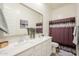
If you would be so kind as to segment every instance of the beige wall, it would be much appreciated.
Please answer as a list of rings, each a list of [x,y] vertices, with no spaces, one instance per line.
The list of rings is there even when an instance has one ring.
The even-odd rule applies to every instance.
[[[76,25],[79,26],[79,4],[76,4],[77,10],[76,9],[77,13],[76,20]]]
[[[76,16],[76,4],[69,4],[67,5],[66,5],[62,7],[56,9],[52,11],[52,20],[60,19],[69,17],[73,17]]]
[[[5,18],[8,26],[8,31],[9,31],[9,34],[7,34],[7,35],[15,35],[15,34],[26,34],[27,32],[26,29],[20,29],[20,19],[23,19],[23,20],[28,20],[29,23],[29,27],[34,27],[35,28],[37,22],[42,22],[42,15],[36,12],[33,10],[26,7],[20,4],[15,4],[15,3],[13,4],[11,3],[11,4],[8,3],[8,4],[3,4],[3,12],[4,12]],[[5,34],[6,35],[6,34]]]

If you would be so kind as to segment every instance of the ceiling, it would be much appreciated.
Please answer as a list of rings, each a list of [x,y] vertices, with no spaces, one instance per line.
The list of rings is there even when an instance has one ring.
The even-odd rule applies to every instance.
[[[62,7],[66,5],[70,4],[72,3],[44,3],[49,6],[47,7],[51,7],[49,8],[54,9]]]

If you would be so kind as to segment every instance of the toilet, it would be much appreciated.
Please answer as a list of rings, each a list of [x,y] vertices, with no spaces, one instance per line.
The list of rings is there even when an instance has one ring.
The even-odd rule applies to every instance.
[[[52,52],[55,54],[57,54],[57,49],[59,49],[59,44],[55,42],[53,42],[51,43],[52,47]]]

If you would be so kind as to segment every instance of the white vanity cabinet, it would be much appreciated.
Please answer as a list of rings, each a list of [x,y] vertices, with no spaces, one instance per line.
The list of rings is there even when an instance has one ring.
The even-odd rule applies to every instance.
[[[26,41],[23,41],[18,43],[18,41],[14,42],[14,43],[12,43],[6,47],[2,49],[0,49],[0,56],[50,56],[52,52],[52,46],[51,46],[52,41],[51,41],[51,37],[48,36],[44,36],[44,37],[38,37],[38,38],[30,39],[30,38],[27,40]],[[14,38],[17,39],[17,38]],[[16,44],[17,43],[17,44]]]
[[[19,56],[32,56],[33,54],[33,48],[26,50],[16,55]]]
[[[34,47],[34,56],[41,56],[42,52],[42,44],[40,44]]]
[[[48,56],[53,53],[52,52],[51,40],[49,39],[47,42],[46,47],[47,45],[46,50],[46,55]]]
[[[16,55],[19,56],[50,56],[52,52],[51,47],[51,39],[48,39],[34,46],[29,49],[22,52]]]
[[[51,40],[50,39],[48,40],[43,43],[42,44],[42,49],[41,47],[42,51],[42,56],[47,56],[51,55],[52,51],[51,46]]]

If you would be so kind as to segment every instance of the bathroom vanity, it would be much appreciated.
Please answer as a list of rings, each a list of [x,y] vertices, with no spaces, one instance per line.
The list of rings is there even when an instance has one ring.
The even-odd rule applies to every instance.
[[[33,39],[33,38],[31,39],[31,38],[28,38],[26,37],[26,38],[20,38],[20,40],[18,40],[19,38],[17,38],[17,39],[15,38],[18,41],[11,44],[11,43],[6,47],[5,48],[2,48],[0,49],[0,56],[50,56],[52,52],[52,49],[51,49],[51,37],[48,36],[44,36],[44,37],[38,37]],[[22,39],[22,40],[21,40]]]

